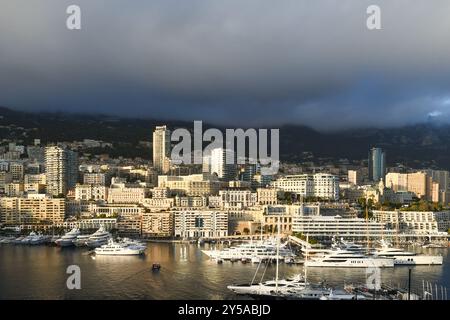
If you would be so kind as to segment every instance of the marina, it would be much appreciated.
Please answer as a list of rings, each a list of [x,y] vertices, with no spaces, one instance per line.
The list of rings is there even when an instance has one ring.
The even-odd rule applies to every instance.
[[[218,264],[202,252],[202,250],[218,249],[220,245],[207,245],[172,243],[155,243],[149,242],[144,255],[124,256],[92,255],[87,247],[62,247],[43,245],[16,245],[12,243],[0,245],[0,271],[3,275],[0,285],[0,298],[7,299],[173,299],[223,299],[230,300],[253,297],[243,297],[228,289],[233,284],[250,284],[253,278],[257,287],[261,283],[265,286],[275,288],[276,263],[234,263],[228,261]],[[370,300],[370,293],[365,292],[366,272],[365,268],[340,268],[338,273],[336,268],[318,268],[312,267],[308,269],[306,282],[312,284],[315,291],[302,292],[311,295],[317,294],[324,300],[333,300],[351,298],[344,288],[349,287],[359,288]],[[432,295],[427,295],[428,300],[445,298],[445,288],[450,288],[450,257],[448,249],[436,248],[407,248],[423,255],[443,255],[443,265],[427,266],[412,266],[412,290],[418,293],[433,291]],[[285,284],[300,288],[305,286],[303,265],[279,263],[279,284],[280,288]],[[406,288],[408,281],[408,267],[381,268],[381,281],[388,288]],[[83,290],[68,291],[65,285],[67,279],[66,268],[74,264],[79,265],[82,271],[82,280]],[[326,291],[321,288],[320,284],[326,287]],[[192,291],[194,286],[200,289]],[[298,296],[287,299],[299,299]],[[361,301],[365,298],[357,296]],[[127,240],[120,239],[116,242]]]

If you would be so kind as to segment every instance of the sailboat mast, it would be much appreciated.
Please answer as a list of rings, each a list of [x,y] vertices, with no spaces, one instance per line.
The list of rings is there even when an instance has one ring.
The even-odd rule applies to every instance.
[[[369,226],[369,219],[368,204],[368,200],[366,203],[365,217],[366,219],[366,231],[367,243],[367,247],[368,253],[370,250],[370,243]]]
[[[307,282],[307,266],[309,251],[308,244],[309,246],[309,235],[308,233],[306,239],[307,243],[306,248],[306,252],[304,266],[304,279],[305,285]]]
[[[276,291],[278,294],[278,290],[279,272],[279,262],[280,244],[280,217],[278,217],[278,221],[277,232],[278,232],[277,239],[277,251],[276,256],[277,254],[276,261]]]

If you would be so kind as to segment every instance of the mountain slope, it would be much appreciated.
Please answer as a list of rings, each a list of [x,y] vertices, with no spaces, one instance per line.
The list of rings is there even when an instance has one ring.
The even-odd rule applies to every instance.
[[[450,125],[435,125],[428,123],[395,128],[373,129],[354,129],[337,132],[319,132],[304,126],[287,125],[280,128],[280,151],[282,160],[295,162],[304,161],[303,152],[312,152],[315,158],[325,158],[357,160],[366,159],[369,148],[376,146],[384,148],[387,152],[388,164],[392,165],[399,162],[418,168],[425,165],[450,169]],[[88,139],[96,139],[116,143],[125,143],[131,146],[136,145],[141,141],[152,141],[152,129],[157,125],[166,124],[171,128],[181,127],[192,128],[193,122],[173,121],[163,121],[152,119],[136,119],[120,118],[103,115],[92,115],[57,113],[30,113],[15,111],[0,107],[0,138],[20,140],[24,143],[31,143],[34,138],[40,138],[42,142],[69,141]],[[146,150],[144,157],[150,156]],[[209,126],[205,124],[205,129]]]

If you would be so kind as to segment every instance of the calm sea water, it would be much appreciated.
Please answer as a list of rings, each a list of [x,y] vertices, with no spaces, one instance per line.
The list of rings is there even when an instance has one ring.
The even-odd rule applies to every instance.
[[[96,257],[95,259],[87,254],[87,249],[75,248],[63,248],[40,246],[34,247],[28,246],[0,245],[0,299],[172,299],[211,299],[220,300],[237,299],[226,287],[230,284],[250,283],[256,271],[257,265],[226,262],[222,265],[216,264],[201,252],[201,248],[195,245],[164,243],[150,243],[145,257]],[[423,280],[445,286],[450,290],[450,255],[448,249],[423,249],[424,253],[444,255],[444,266],[422,266],[413,268],[413,287],[421,291]],[[326,280],[330,285],[342,286],[346,283],[361,283],[365,281],[365,269],[328,269],[314,268],[308,270],[308,276],[311,281],[319,281]],[[406,286],[408,278],[408,267],[403,267],[382,270],[382,283]],[[67,275],[66,270],[69,265],[78,265],[81,269],[81,290],[68,290],[66,286]],[[303,272],[303,267],[280,265],[280,275],[284,277]],[[275,266],[268,266],[264,276],[266,280],[275,277]],[[156,274],[150,271],[152,263],[161,263],[162,271]],[[264,270],[259,270],[257,279],[261,279]]]

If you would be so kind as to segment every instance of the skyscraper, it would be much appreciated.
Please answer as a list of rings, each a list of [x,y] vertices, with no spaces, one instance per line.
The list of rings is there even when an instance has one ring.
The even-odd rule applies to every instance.
[[[233,163],[228,163],[227,158],[234,159],[234,152],[231,150],[221,148],[217,148],[212,150],[210,155],[204,155],[203,173],[209,172],[211,174],[216,174],[219,179],[226,181],[234,180],[236,177],[236,165],[233,160]]]
[[[51,146],[46,148],[45,153],[46,176],[47,186],[47,193],[51,195],[66,195],[69,190],[75,187],[78,177],[78,157],[77,153],[58,146]]]
[[[165,173],[169,171],[168,165],[168,160],[170,156],[170,148],[171,144],[170,139],[171,134],[170,130],[168,130],[166,126],[157,126],[153,134],[153,165],[156,170],[160,173]]]
[[[384,182],[386,171],[386,159],[385,152],[380,148],[372,148],[369,152],[369,180],[374,182],[378,182],[382,179]]]

